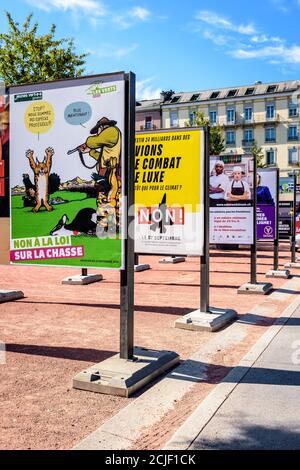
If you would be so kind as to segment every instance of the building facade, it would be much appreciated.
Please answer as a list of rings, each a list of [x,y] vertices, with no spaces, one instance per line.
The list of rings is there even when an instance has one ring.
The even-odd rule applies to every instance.
[[[298,169],[300,164],[300,144],[299,129],[300,125],[299,106],[297,99],[298,81],[293,81],[280,82],[264,84],[260,82],[246,86],[204,91],[163,94],[160,100],[142,101],[136,109],[137,113],[137,131],[143,127],[151,129],[149,122],[155,123],[156,128],[168,128],[185,127],[188,121],[192,126],[195,112],[200,111],[208,118],[212,126],[220,125],[224,134],[226,148],[222,155],[228,155],[248,153],[255,141],[262,150],[266,166],[278,166],[284,176]],[[150,119],[151,113],[151,108],[157,114]]]
[[[161,128],[161,100],[144,100],[146,101],[136,102],[136,125],[135,127],[136,131],[146,130],[157,129]]]

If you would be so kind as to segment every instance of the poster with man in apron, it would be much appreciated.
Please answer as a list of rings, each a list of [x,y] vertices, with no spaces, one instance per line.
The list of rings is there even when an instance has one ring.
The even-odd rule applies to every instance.
[[[225,191],[225,198],[227,202],[234,203],[244,201],[249,201],[251,198],[251,194],[249,185],[247,181],[243,179],[243,175],[241,166],[234,166],[232,176],[233,176],[233,180],[229,182]]]
[[[253,243],[253,197],[254,175],[254,159],[253,155],[233,155],[215,156],[210,157],[211,185],[212,185],[211,192],[214,192],[215,182],[217,171],[222,169],[222,179],[227,178],[227,183],[223,193],[220,192],[222,185],[217,182],[220,189],[217,193],[217,197],[210,193],[210,243],[218,245],[247,245]]]

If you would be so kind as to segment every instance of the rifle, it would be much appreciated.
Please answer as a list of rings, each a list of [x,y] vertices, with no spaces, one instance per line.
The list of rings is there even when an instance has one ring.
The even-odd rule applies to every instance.
[[[77,147],[73,149],[68,151],[67,154],[67,155],[71,155],[77,152],[79,153],[79,155],[82,165],[88,169],[93,169],[97,166],[98,162],[94,163],[96,164],[92,166],[85,165],[87,164],[84,162],[83,154],[81,150],[80,151],[80,146]]]

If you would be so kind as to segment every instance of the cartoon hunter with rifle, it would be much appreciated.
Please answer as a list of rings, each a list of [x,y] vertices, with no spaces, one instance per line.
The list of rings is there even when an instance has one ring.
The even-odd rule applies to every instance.
[[[92,175],[93,179],[104,188],[110,188],[99,192],[97,199],[97,225],[105,232],[109,229],[109,225],[114,226],[118,232],[119,218],[119,197],[121,192],[120,167],[122,140],[121,132],[117,126],[117,122],[106,117],[102,117],[90,131],[91,136],[88,137],[84,143],[72,150],[68,151],[68,155],[78,152],[82,164],[87,168],[92,169],[96,168],[97,172]],[[87,154],[97,161],[95,165],[91,166],[86,165],[82,154]]]
[[[106,117],[102,117],[90,131],[91,136],[86,139],[86,142],[80,145],[76,148],[68,152],[68,156],[78,151],[80,155],[88,153],[91,157],[97,161],[96,165],[88,168],[93,169],[95,166],[99,175],[103,176],[103,170],[111,169],[120,165],[121,149],[122,142],[121,141],[121,133],[118,127],[116,126],[117,122]],[[82,159],[82,163],[87,167]]]

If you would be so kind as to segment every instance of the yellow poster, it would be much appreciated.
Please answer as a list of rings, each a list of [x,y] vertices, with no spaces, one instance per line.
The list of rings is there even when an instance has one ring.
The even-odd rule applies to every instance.
[[[143,253],[201,255],[203,251],[203,183],[204,173],[203,169],[204,159],[204,130],[197,128],[157,131],[136,133],[135,152],[135,204],[136,208],[135,219],[136,223],[135,248],[136,253]]]

